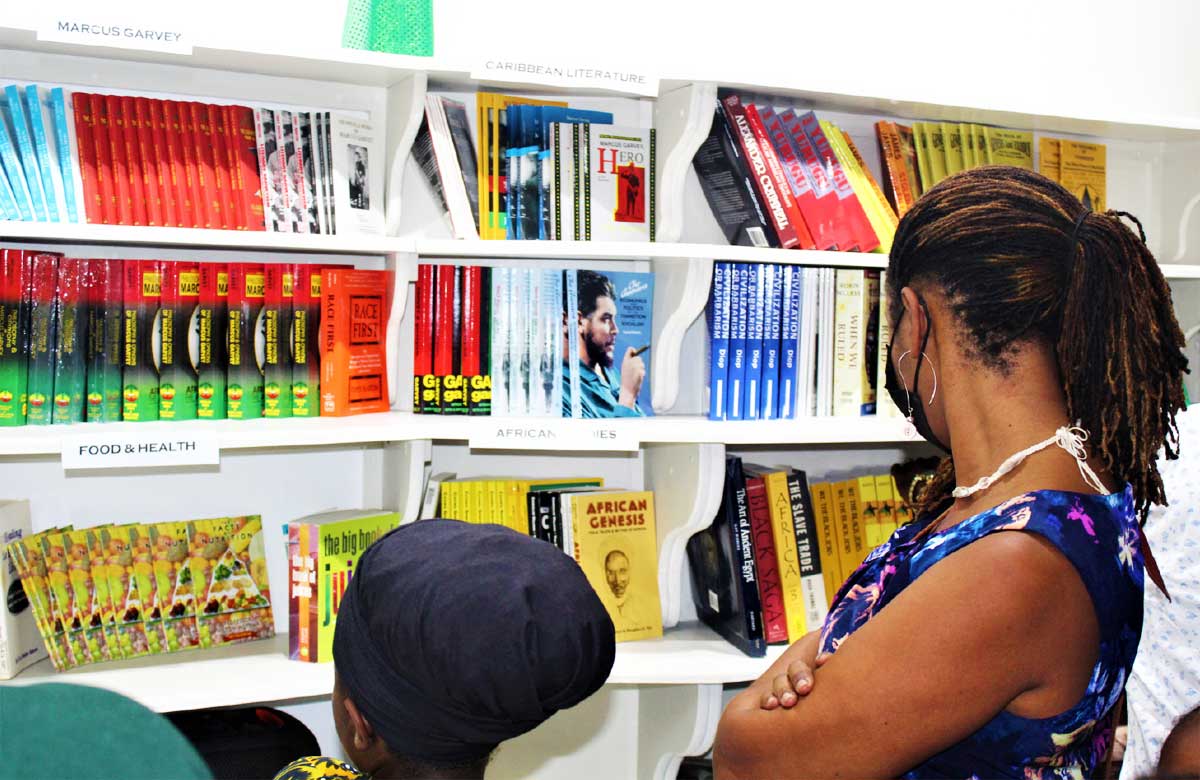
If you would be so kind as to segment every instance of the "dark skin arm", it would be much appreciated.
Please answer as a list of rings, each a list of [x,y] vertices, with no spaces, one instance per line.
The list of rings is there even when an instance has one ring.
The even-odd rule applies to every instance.
[[[816,653],[808,637],[795,645],[758,680],[728,705],[720,722],[714,748],[714,763],[719,780],[743,778],[895,777],[973,733],[1004,709],[1024,717],[1047,717],[1072,707],[1085,690],[1098,653],[1098,626],[1090,598],[1073,566],[1045,540],[1031,534],[1007,532],[987,536],[936,564],[844,642],[835,654],[815,672],[812,686],[792,707],[764,707],[787,686],[788,665]]]

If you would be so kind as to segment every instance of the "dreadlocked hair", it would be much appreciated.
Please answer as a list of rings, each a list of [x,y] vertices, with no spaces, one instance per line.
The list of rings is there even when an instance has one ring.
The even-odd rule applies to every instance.
[[[1187,368],[1183,335],[1174,316],[1169,287],[1146,244],[1140,221],[1123,211],[1091,212],[1063,187],[1029,170],[1006,166],[983,166],[949,177],[930,190],[900,220],[891,250],[887,275],[889,316],[894,324],[900,317],[900,289],[909,285],[939,288],[963,328],[962,341],[989,368],[1006,375],[1012,368],[1011,359],[1021,345],[1039,341],[1054,347],[1070,420],[1077,420],[1090,433],[1089,448],[1115,478],[1132,486],[1140,519],[1144,522],[1149,505],[1167,503],[1155,458],[1161,447],[1170,459],[1178,456],[1178,436],[1174,414],[1185,406],[1182,377]],[[955,481],[953,462],[947,457],[918,498],[917,511],[937,510],[948,503]],[[1120,218],[1127,217],[1137,226],[1137,235]]]

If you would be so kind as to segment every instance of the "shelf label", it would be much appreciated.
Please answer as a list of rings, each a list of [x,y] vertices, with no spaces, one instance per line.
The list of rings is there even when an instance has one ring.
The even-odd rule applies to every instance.
[[[636,451],[640,445],[640,441],[629,427],[613,425],[604,421],[588,422],[545,420],[531,419],[527,421],[510,421],[479,424],[468,440],[469,446],[473,449],[543,450],[550,451],[580,450],[613,451]]]
[[[470,73],[472,80],[512,82],[574,88],[604,89],[644,96],[657,97],[659,88],[659,76],[645,72],[603,64],[576,62],[533,62],[517,58],[483,56],[477,60]]]
[[[64,470],[85,469],[144,468],[219,464],[219,447],[215,437],[206,433],[168,434],[156,434],[152,432],[134,432],[130,433],[96,433],[63,436],[62,445],[62,462]]]
[[[101,14],[94,4],[56,3],[42,17],[37,30],[37,40],[86,45],[156,51],[188,55],[192,54],[192,43],[189,36],[177,26],[178,14],[162,14],[143,9],[146,13],[113,13],[106,7]]]

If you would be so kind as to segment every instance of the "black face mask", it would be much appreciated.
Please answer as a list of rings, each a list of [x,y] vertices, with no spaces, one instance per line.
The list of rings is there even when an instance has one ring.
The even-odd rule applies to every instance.
[[[949,455],[951,449],[939,440],[930,425],[917,389],[919,385],[919,376],[924,353],[931,332],[927,328],[916,356],[917,367],[914,373],[913,386],[910,392],[906,393],[900,381],[892,360],[892,345],[890,341],[887,348],[887,361],[885,371],[885,388],[896,407],[904,412],[907,406],[908,418],[920,436]],[[928,311],[922,301],[922,305],[928,319]]]

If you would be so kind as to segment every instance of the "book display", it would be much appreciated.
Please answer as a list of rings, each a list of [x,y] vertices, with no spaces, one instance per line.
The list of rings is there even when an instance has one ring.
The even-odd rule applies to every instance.
[[[882,390],[889,333],[886,260],[899,219],[944,178],[981,165],[1016,165],[1052,177],[1094,210],[1120,208],[1139,215],[1181,307],[1200,305],[1200,223],[1192,206],[1198,122],[1165,107],[1059,105],[933,88],[919,73],[904,94],[890,74],[794,79],[708,51],[712,66],[671,65],[642,93],[512,72],[495,82],[440,54],[418,60],[375,51],[243,49],[251,44],[198,37],[191,55],[44,43],[23,26],[0,28],[0,473],[0,586],[18,586],[28,608],[0,621],[0,679],[54,680],[59,669],[166,711],[264,704],[290,708],[319,733],[330,733],[331,641],[341,596],[366,545],[396,525],[440,517],[502,525],[555,546],[578,562],[619,628],[610,686],[496,756],[489,777],[674,777],[681,758],[709,750],[725,687],[756,679],[789,643],[820,626],[845,576],[910,516],[900,464],[931,453]]]

